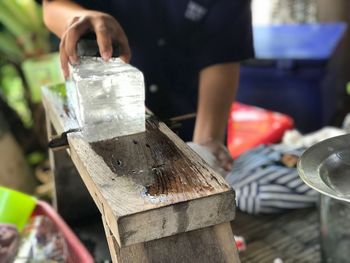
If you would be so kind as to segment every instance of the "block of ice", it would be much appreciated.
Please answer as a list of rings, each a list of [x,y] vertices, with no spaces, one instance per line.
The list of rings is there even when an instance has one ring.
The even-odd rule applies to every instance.
[[[84,136],[88,141],[97,141],[141,132],[145,131],[145,91],[143,75],[141,71],[117,58],[112,58],[108,62],[104,62],[101,58],[93,57],[81,57],[79,64],[70,67],[70,77],[67,83],[67,94],[69,103],[75,114]]]

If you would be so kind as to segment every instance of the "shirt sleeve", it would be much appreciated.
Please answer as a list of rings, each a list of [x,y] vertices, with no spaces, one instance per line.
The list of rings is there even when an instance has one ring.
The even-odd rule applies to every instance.
[[[194,49],[196,63],[198,70],[211,65],[232,62],[239,62],[253,57],[254,53],[252,31],[252,21],[250,0],[222,0],[216,2],[208,11],[208,13],[203,22],[200,31],[196,46]]]

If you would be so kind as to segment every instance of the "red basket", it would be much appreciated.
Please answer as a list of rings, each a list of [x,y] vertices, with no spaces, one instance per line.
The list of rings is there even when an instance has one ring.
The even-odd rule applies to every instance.
[[[61,232],[66,240],[69,252],[68,263],[93,263],[94,261],[91,255],[65,222],[50,205],[42,201],[38,201],[35,209],[32,215],[40,215],[47,216],[56,226]]]
[[[232,156],[235,158],[246,151],[255,147],[261,144],[268,144],[275,143],[281,140],[285,131],[293,128],[294,122],[292,118],[284,114],[270,111],[260,108],[239,103],[234,103],[232,106],[230,116],[228,122],[228,136],[227,140],[228,148]]]

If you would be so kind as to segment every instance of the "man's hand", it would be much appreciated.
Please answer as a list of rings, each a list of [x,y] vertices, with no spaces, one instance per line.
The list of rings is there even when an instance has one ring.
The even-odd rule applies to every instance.
[[[188,146],[198,154],[202,159],[206,161],[209,166],[224,177],[232,170],[233,159],[224,145],[218,141],[210,141],[203,144],[199,144],[192,142],[187,142]]]
[[[215,157],[218,164],[227,172],[231,170],[233,164],[233,160],[229,152],[223,143],[217,140],[212,140],[214,141],[210,141],[200,144],[203,146],[210,150],[210,151]]]
[[[68,68],[68,61],[72,64],[77,63],[78,59],[76,51],[76,45],[80,37],[86,33],[91,31],[95,32],[100,53],[103,59],[106,61],[111,58],[113,52],[112,45],[114,41],[119,42],[121,57],[125,62],[129,62],[131,55],[127,38],[120,24],[111,16],[107,14],[95,11],[86,11],[84,15],[76,16],[68,23],[66,31],[63,34],[61,38],[60,51],[61,66],[65,77],[67,77],[69,73]]]
[[[56,1],[43,0],[44,21],[46,26],[60,38],[61,38],[60,51],[61,66],[65,77],[69,75],[68,68],[68,62],[75,64],[78,60],[76,49],[76,44],[81,36],[88,32],[95,32],[101,56],[104,60],[108,60],[113,54],[112,43],[117,42],[120,47],[120,57],[126,62],[130,62],[131,54],[127,38],[121,26],[115,18],[105,13],[89,10],[86,9],[72,1],[62,0],[54,0]]]

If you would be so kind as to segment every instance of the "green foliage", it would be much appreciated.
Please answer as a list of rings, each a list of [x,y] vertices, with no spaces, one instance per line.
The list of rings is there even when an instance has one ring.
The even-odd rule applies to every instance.
[[[30,153],[27,157],[27,161],[30,165],[34,166],[38,164],[39,164],[44,161],[46,156],[42,152],[37,151]]]
[[[41,87],[49,84],[64,82],[64,79],[61,73],[60,66],[60,61],[58,53],[52,53],[47,55],[36,58],[27,59],[22,63],[21,68],[27,81],[28,87],[31,95],[31,99],[33,103],[41,103]]]
[[[49,54],[50,48],[49,34],[43,23],[41,6],[36,3],[35,0],[0,0],[0,94],[11,108],[17,112],[21,119],[25,127],[18,120],[14,114],[8,115],[8,121],[13,129],[11,131],[23,148],[26,153],[31,152],[32,154],[28,156],[29,163],[33,165],[41,161],[44,155],[40,152],[46,147],[46,142],[41,139],[46,137],[42,119],[43,113],[41,107],[40,87],[53,81],[61,81],[60,69],[57,57],[57,54]]]
[[[0,90],[7,102],[20,116],[24,124],[28,127],[32,124],[31,113],[28,106],[32,101],[28,101],[29,96],[25,96],[25,94],[23,74],[18,74],[22,63],[29,58],[34,58],[39,57],[49,52],[49,34],[43,23],[41,6],[37,4],[34,0],[0,0],[0,60],[11,62],[4,66],[0,66]],[[13,65],[17,65],[16,69]]]
[[[1,56],[5,56],[5,58],[15,62],[21,62],[24,58],[36,56],[47,53],[49,49],[48,32],[44,26],[41,15],[41,7],[33,0],[0,0],[0,24],[2,24],[3,28],[0,33],[0,52]]]
[[[24,95],[24,92],[22,80],[19,76],[14,66],[10,65],[5,65],[0,68],[0,86],[1,92],[6,99],[7,103],[16,111],[21,118],[23,122],[26,127],[31,127],[32,123],[31,113],[28,107],[26,99]]]
[[[0,32],[0,50],[2,53],[7,55],[7,59],[13,61],[18,62],[24,59],[24,53],[17,44],[16,41],[15,37],[8,32],[4,31],[5,32]]]

